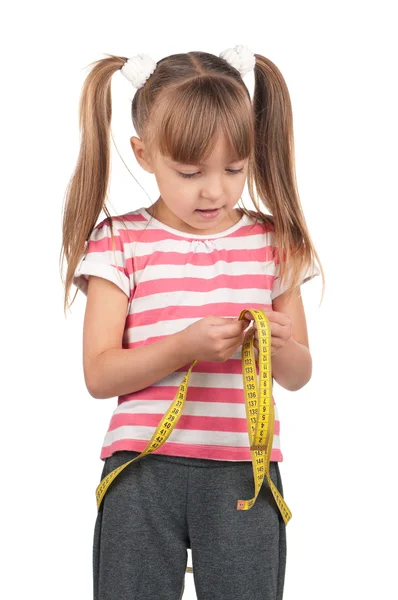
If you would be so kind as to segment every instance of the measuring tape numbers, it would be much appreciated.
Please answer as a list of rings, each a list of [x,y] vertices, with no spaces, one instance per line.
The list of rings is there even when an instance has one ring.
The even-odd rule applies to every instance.
[[[282,496],[271,479],[269,468],[274,432],[274,408],[272,394],[271,343],[271,332],[269,320],[263,311],[256,309],[245,309],[240,313],[239,320],[243,319],[247,312],[252,315],[257,326],[258,336],[259,383],[258,385],[254,349],[254,339],[255,329],[251,328],[246,334],[242,346],[242,369],[245,399],[246,412],[255,487],[255,495],[250,500],[237,500],[237,510],[248,510],[254,505],[262,485],[265,476],[285,524],[290,520],[292,515]],[[193,368],[199,361],[194,360],[183,380],[172,404],[163,417],[152,438],[145,449],[141,454],[110,472],[100,483],[96,489],[97,508],[99,509],[106,492],[119,473],[131,463],[151,453],[162,445],[169,437],[182,414],[185,403],[190,375]],[[192,568],[187,567],[187,572],[192,572]]]

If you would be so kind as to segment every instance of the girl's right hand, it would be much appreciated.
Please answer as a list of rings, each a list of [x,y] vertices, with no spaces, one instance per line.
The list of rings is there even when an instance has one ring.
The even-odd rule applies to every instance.
[[[248,319],[226,318],[212,316],[208,316],[193,323],[180,332],[182,339],[187,351],[187,355],[191,357],[190,361],[194,360],[216,362],[224,362],[234,354],[243,343],[247,327],[251,324]]]

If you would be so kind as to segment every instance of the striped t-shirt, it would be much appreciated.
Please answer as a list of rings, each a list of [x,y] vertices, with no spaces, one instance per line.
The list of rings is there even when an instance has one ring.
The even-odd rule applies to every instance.
[[[129,298],[123,337],[123,348],[129,349],[151,344],[186,328],[192,323],[209,315],[236,319],[244,308],[272,309],[272,300],[287,289],[278,282],[279,260],[275,252],[276,236],[273,224],[266,225],[245,214],[234,225],[219,233],[207,235],[185,233],[162,223],[150,215],[144,207],[112,218],[115,246],[113,250],[110,227],[105,219],[93,229],[84,253],[74,275],[73,283],[86,295],[89,274],[110,280],[122,290]],[[225,362],[197,362],[191,373],[183,412],[169,437],[154,453],[159,454],[228,461],[252,461],[251,456],[243,385],[241,347]],[[102,460],[121,450],[143,452],[174,399],[191,362],[146,388],[119,396],[104,439],[100,455]],[[275,419],[271,461],[282,461],[278,410],[273,397]],[[308,270],[301,278],[302,284],[312,277]],[[316,266],[314,274],[320,274]],[[256,363],[257,376],[260,369]]]

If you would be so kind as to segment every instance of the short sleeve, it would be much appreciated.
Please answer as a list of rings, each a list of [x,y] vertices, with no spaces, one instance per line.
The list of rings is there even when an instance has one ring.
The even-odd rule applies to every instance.
[[[86,244],[86,248],[85,253],[75,271],[72,283],[86,295],[88,287],[88,277],[92,275],[106,279],[112,282],[120,288],[127,296],[130,300],[130,277],[127,269],[123,241],[113,221],[114,246],[112,243],[111,229],[106,219],[94,228]]]
[[[274,300],[275,298],[289,289],[289,281],[285,281],[283,285],[280,284],[279,279],[279,263],[275,263],[275,278],[273,282],[273,286],[271,292],[271,299]],[[320,269],[315,263],[312,271],[311,266],[304,270],[303,271],[300,277],[300,281],[297,285],[301,285],[306,282],[310,280],[316,276],[320,274]]]

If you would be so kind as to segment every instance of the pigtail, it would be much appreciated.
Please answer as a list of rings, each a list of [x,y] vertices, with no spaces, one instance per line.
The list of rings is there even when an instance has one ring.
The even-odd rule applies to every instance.
[[[309,234],[298,193],[295,170],[293,123],[292,107],[289,92],[282,74],[273,62],[261,55],[256,54],[256,62],[254,71],[255,83],[253,100],[255,145],[253,161],[249,164],[248,187],[251,198],[257,209],[259,218],[269,224],[274,231],[276,240],[275,255],[276,262],[280,262],[279,279],[284,282],[288,277],[290,294],[295,286],[299,285],[302,272],[309,268],[314,269],[313,256],[318,257]],[[260,199],[272,216],[266,215],[261,219],[261,210],[255,197],[253,183]]]
[[[81,134],[80,150],[75,169],[67,187],[63,217],[61,255],[62,251],[67,261],[67,270],[65,284],[64,311],[73,304],[77,291],[71,302],[67,307],[69,293],[75,270],[85,251],[87,241],[93,230],[102,210],[106,214],[111,230],[113,250],[115,248],[111,216],[106,206],[106,201],[110,170],[110,130],[112,113],[111,98],[111,85],[112,75],[124,65],[126,58],[110,55],[106,55],[110,58],[98,60],[90,65],[94,65],[84,82],[80,98],[79,111],[79,127]]]

